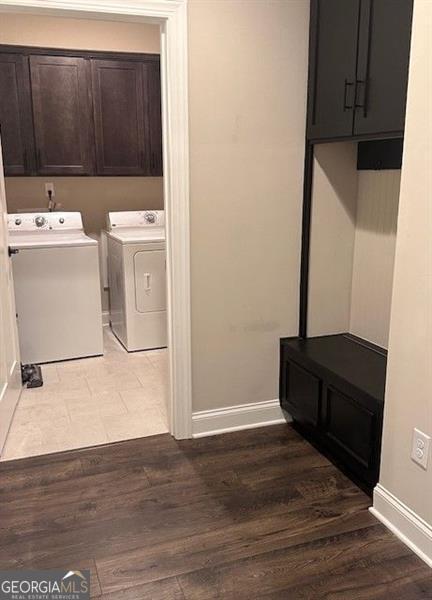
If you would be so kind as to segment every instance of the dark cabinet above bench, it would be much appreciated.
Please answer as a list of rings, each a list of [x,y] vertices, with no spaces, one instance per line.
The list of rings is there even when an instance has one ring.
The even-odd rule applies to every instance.
[[[403,135],[404,126],[413,0],[311,0],[308,111],[307,135],[309,139],[315,141],[344,138],[395,137]]]
[[[5,171],[5,175],[121,175],[162,176],[162,145],[160,69],[159,55],[106,53],[0,46],[0,121]]]

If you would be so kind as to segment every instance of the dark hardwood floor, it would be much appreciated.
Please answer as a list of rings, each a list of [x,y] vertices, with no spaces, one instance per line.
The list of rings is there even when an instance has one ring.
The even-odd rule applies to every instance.
[[[167,434],[88,449],[4,463],[0,463],[0,568],[90,568],[93,596],[106,600],[265,599],[314,600],[389,599],[406,600],[432,598],[432,571],[367,511],[371,500],[295,432],[289,425],[282,425],[200,439],[177,442]]]

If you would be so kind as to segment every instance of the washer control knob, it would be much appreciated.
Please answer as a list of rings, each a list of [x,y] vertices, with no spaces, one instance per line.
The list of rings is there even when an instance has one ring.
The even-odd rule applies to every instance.
[[[19,226],[20,224],[21,226],[22,220],[20,218],[16,218],[15,221],[15,225]]]
[[[35,219],[35,223],[38,228],[43,227],[46,223],[46,218],[42,216],[37,216]]]
[[[149,213],[145,213],[145,218],[146,222],[150,224],[154,224],[156,220],[156,216],[154,213],[150,212]]]
[[[65,220],[63,217],[60,217],[59,219],[59,223],[62,224],[64,224]]]

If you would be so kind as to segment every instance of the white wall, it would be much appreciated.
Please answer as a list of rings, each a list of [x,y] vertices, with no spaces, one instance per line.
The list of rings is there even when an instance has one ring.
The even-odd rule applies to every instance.
[[[381,171],[359,171],[354,251],[351,303],[349,331],[358,336],[387,349],[390,323],[390,314],[393,278],[400,182],[400,170],[383,170]]]
[[[309,4],[308,0],[190,0],[188,20],[189,50],[192,312],[193,408],[199,410],[278,398],[278,342],[280,336],[296,334],[298,326],[298,294],[307,68]],[[140,51],[155,50],[142,47],[144,35],[139,24],[134,32],[117,22],[102,26],[93,42],[93,27],[78,20],[59,25],[57,19],[27,16],[26,28],[17,16],[0,23],[0,42]]]
[[[70,211],[81,211],[83,218],[84,226],[87,233],[98,234],[106,225],[106,216],[108,211],[130,210],[163,209],[163,178],[157,177],[48,177],[6,177],[6,191],[8,208],[9,212],[16,212],[20,209],[35,209],[47,206],[47,199],[45,195],[45,181],[52,181],[55,186],[55,199],[61,206],[61,210]]]
[[[387,349],[390,321],[390,313],[400,180],[400,170],[357,171],[357,143],[348,142],[316,145],[315,150],[312,196],[308,320],[308,335],[315,336],[348,332]]]
[[[409,459],[413,427],[417,427],[432,436],[432,172],[432,70],[431,66],[432,46],[432,3],[428,0],[415,0],[403,162],[392,304],[380,484],[423,521],[423,529],[429,528],[429,539],[425,547],[432,561],[432,455],[429,456],[429,467],[426,471]]]
[[[306,93],[309,3],[303,0],[207,0],[190,0],[189,5],[191,223],[193,404],[194,411],[278,398],[278,345],[280,336],[296,335],[298,327],[298,294]]]
[[[75,19],[26,14],[0,13],[0,43],[47,47],[74,49],[118,51],[160,53],[160,32],[158,26],[141,23],[131,23],[116,21],[107,21],[91,19]]]
[[[311,229],[308,316],[308,335],[314,336],[345,332],[349,331],[355,230],[357,193],[357,143],[333,143],[315,146],[312,194]]]

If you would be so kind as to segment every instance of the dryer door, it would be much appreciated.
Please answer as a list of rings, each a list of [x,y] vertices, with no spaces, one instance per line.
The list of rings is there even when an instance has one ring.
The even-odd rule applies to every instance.
[[[134,256],[135,292],[136,310],[142,313],[147,312],[166,311],[166,273],[165,250],[149,250],[147,251],[139,251]]]

